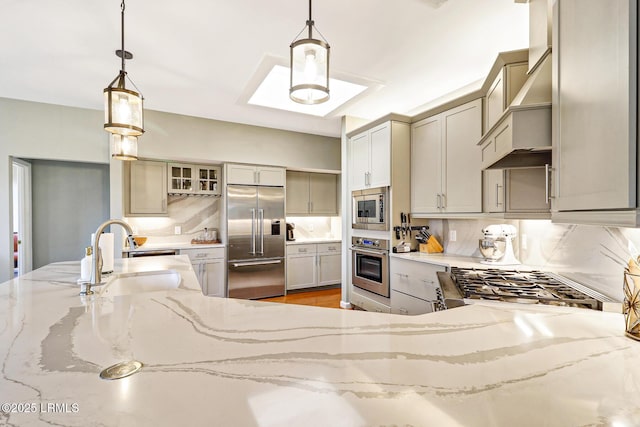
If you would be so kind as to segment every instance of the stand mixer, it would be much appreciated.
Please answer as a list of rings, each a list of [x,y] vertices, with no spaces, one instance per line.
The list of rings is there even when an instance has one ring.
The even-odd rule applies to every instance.
[[[495,265],[516,265],[521,263],[515,257],[513,249],[512,241],[517,235],[517,230],[515,226],[507,224],[498,224],[494,225],[490,225],[482,229],[484,238],[479,240],[479,249],[484,258],[480,263]]]

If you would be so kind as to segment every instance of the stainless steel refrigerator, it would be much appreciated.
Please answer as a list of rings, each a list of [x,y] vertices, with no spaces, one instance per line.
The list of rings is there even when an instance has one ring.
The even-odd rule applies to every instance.
[[[228,270],[228,296],[232,298],[254,299],[284,295],[285,291],[285,235],[286,231],[284,215],[285,201],[283,187],[248,186],[243,185],[227,185]]]

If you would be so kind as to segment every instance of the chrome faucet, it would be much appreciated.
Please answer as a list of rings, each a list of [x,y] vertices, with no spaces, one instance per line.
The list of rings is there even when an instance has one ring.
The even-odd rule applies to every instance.
[[[94,294],[90,286],[102,284],[102,255],[99,246],[100,237],[107,226],[114,224],[121,225],[127,233],[127,237],[130,249],[135,249],[137,246],[133,237],[133,231],[130,225],[122,220],[116,219],[110,219],[101,224],[97,229],[95,233],[95,238],[93,244],[93,254],[91,268],[90,278],[89,282],[85,282],[81,283],[81,290],[80,295],[87,295]]]

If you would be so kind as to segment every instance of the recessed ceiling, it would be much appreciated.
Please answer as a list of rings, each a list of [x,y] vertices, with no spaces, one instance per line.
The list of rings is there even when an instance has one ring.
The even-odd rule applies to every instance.
[[[145,96],[145,108],[181,114],[331,136],[340,135],[340,115],[374,119],[389,112],[406,113],[430,101],[485,77],[498,52],[528,47],[528,5],[508,0],[348,0],[318,0],[313,3],[313,16],[316,26],[331,45],[331,74],[377,83],[375,90],[368,90],[351,102],[323,117],[277,110],[248,104],[247,92],[265,57],[288,58],[289,45],[307,19],[308,3],[298,0],[170,1],[164,0],[126,0],[125,47],[135,55],[127,64],[127,72]],[[37,2],[26,0],[11,0],[3,3],[0,44],[0,96],[4,97],[102,110],[102,91],[119,72],[119,60],[114,53],[120,43],[120,1],[52,0]]]
[[[290,72],[290,68],[279,65],[275,65],[269,72],[258,86],[249,100],[248,103],[252,105],[256,105],[283,110],[324,117],[365,91],[367,86],[334,78],[330,78],[330,98],[326,102],[311,105],[298,103],[291,100],[289,96]]]

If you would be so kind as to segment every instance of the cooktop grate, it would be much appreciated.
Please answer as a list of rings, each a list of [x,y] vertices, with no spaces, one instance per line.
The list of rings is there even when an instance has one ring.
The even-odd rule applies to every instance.
[[[496,300],[510,302],[536,304],[536,303],[552,305],[587,308],[601,310],[600,301],[580,291],[541,271],[529,271],[468,268],[451,267],[451,276],[464,298]]]

